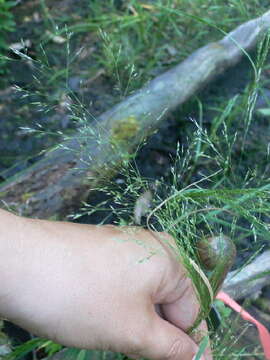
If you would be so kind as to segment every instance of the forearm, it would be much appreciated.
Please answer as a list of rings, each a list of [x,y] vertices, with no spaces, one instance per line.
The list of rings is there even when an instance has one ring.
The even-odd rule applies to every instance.
[[[97,226],[26,218],[17,216],[0,209],[0,252],[2,256],[0,264],[0,316],[6,318],[36,334],[46,337],[51,337],[47,329],[47,323],[52,323],[53,318],[56,323],[60,313],[65,314],[68,319],[70,310],[69,303],[59,304],[65,298],[65,302],[77,296],[68,284],[76,284],[85,277],[90,278],[93,284],[92,289],[95,294],[100,290],[100,286],[96,279],[101,277],[101,272],[97,272],[96,255],[103,251],[100,245],[109,241],[114,232],[114,227]],[[89,304],[99,297],[95,296],[88,300]],[[88,297],[82,297],[82,302]],[[105,255],[103,258],[104,263],[106,263]],[[103,242],[99,241],[103,237]]]
[[[85,226],[70,223],[32,219],[21,217],[0,209],[0,252],[1,256],[0,269],[0,315],[13,321],[19,324],[23,324],[28,317],[31,318],[31,314],[35,312],[34,306],[28,304],[34,297],[38,303],[42,303],[49,308],[50,300],[50,295],[48,292],[42,293],[43,287],[48,288],[48,280],[52,285],[54,282],[55,293],[61,288],[61,284],[65,282],[64,276],[68,274],[72,266],[68,259],[72,252],[78,252],[83,243],[88,242],[91,238],[88,233],[85,233]],[[90,224],[89,229],[94,228]]]
[[[26,226],[28,226],[26,219],[17,216],[4,210],[0,209],[0,252],[1,256],[0,267],[0,315],[7,318],[10,314],[10,310],[14,301],[15,294],[17,286],[20,282],[21,271],[25,262],[26,262],[24,248]]]
[[[17,216],[7,211],[0,209],[0,252],[1,256],[0,267],[0,314],[2,317],[18,323],[24,318],[27,311],[26,303],[38,280],[39,276],[41,280],[45,277],[46,269],[44,265],[42,267],[42,261],[46,259],[49,248],[49,244],[46,240],[46,228],[42,225],[44,221],[30,219],[23,217]],[[39,273],[44,273],[42,278]],[[44,224],[51,222],[44,222]]]

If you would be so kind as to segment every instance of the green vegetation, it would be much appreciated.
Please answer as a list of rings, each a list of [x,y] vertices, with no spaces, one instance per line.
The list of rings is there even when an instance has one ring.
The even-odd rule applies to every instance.
[[[268,34],[260,43],[254,60],[249,65],[253,72],[253,78],[242,92],[233,96],[225,97],[221,89],[210,102],[205,100],[202,94],[194,98],[180,111],[176,113],[176,119],[184,119],[192,114],[193,120],[181,128],[186,139],[185,147],[178,144],[175,157],[169,173],[156,182],[152,210],[148,213],[147,224],[149,228],[169,232],[176,240],[179,251],[178,255],[184,263],[194,283],[202,307],[198,321],[208,315],[213,298],[208,286],[190,260],[200,265],[195,245],[202,237],[224,233],[234,239],[243,258],[242,265],[263,248],[270,245],[269,227],[270,197],[268,126],[267,122],[258,123],[254,109],[257,96],[268,83],[262,72],[268,70],[267,59],[269,47]],[[35,103],[44,112],[50,112],[57,108],[65,96],[70,96],[77,104],[72,107],[73,117],[82,128],[89,126],[83,102],[68,87],[68,78],[72,75],[79,74],[87,79],[102,69],[113,90],[115,102],[141,86],[146,81],[182,60],[198,47],[216,40],[242,22],[261,14],[269,8],[268,2],[253,0],[248,2],[232,0],[204,0],[128,1],[83,1],[85,9],[76,8],[76,16],[70,17],[66,14],[57,15],[44,0],[40,0],[45,27],[49,32],[44,31],[35,39],[42,44],[38,51],[38,60],[34,62],[40,72],[40,77],[32,83],[24,94],[35,98]],[[153,180],[142,177],[136,166],[136,153],[132,161],[125,163],[119,174],[125,185],[118,186],[114,180],[97,189],[113,199],[115,206],[109,205],[104,201],[98,205],[86,204],[72,218],[110,210],[117,219],[117,224],[133,224],[133,212],[135,203],[142,192],[150,188]],[[251,356],[248,348],[233,352],[228,345],[239,338],[225,323],[229,313],[223,308],[222,336],[214,335],[214,349],[215,359],[238,359]],[[57,345],[44,340],[35,339],[19,347],[7,358],[17,360],[29,351],[44,351],[49,356],[60,349]],[[101,359],[109,358],[109,354],[70,349],[63,354],[62,359],[86,360],[93,355]],[[77,42],[88,46],[89,33],[95,51],[81,61]],[[63,41],[65,51],[56,56],[57,41]],[[252,250],[245,256],[246,250],[246,238],[252,243]],[[137,130],[134,118],[126,129]],[[211,122],[203,123],[208,113],[212,113]],[[123,141],[121,132],[116,130],[115,135],[119,141]],[[29,123],[29,136],[33,136],[33,124]],[[201,350],[206,346],[207,339],[203,339]],[[55,91],[64,84],[64,91]],[[52,136],[46,127],[45,136]],[[52,124],[52,134],[58,125]],[[115,359],[123,358],[120,354],[116,354]],[[270,112],[265,110],[263,115],[268,116]],[[94,59],[90,67],[88,59]],[[58,137],[67,135],[57,132]],[[217,290],[213,281],[213,291]],[[79,64],[84,70],[80,73]],[[8,4],[0,0],[0,4]]]
[[[88,7],[89,11],[83,22],[71,24],[67,29],[75,34],[87,32],[97,32],[101,37],[95,57],[99,66],[104,66],[106,74],[112,78],[121,93],[125,93],[127,85],[134,89],[156,74],[184,59],[193,51],[204,44],[219,39],[222,35],[221,30],[227,32],[233,29],[236,25],[261,14],[268,9],[268,4],[253,0],[248,2],[229,0],[195,0],[168,0],[148,1],[142,2],[135,0],[127,2],[110,0],[105,3],[98,1],[88,1]],[[62,34],[66,31],[63,27]],[[129,78],[133,75],[132,82]]]
[[[3,74],[5,70],[5,62],[6,64],[5,54],[8,48],[6,41],[6,39],[7,33],[15,30],[15,25],[14,18],[12,14],[11,9],[15,2],[6,0],[0,0],[0,74]]]
[[[35,36],[34,41],[43,46],[39,51],[39,58],[54,68],[55,75],[50,78],[50,84],[65,79],[67,71],[74,72],[79,55],[75,46],[75,42],[84,47],[91,46],[94,42],[94,51],[91,55],[91,64],[87,64],[88,72],[85,76],[95,72],[102,66],[121,96],[125,95],[130,91],[141,86],[145,81],[182,60],[197,48],[209,42],[219,40],[223,32],[228,32],[241,23],[259,15],[268,10],[268,4],[252,0],[247,3],[242,1],[228,0],[195,0],[168,0],[164,1],[160,0],[153,2],[149,0],[142,2],[135,0],[129,2],[112,0],[101,2],[96,0],[90,1],[84,1],[74,9],[74,17],[64,13],[60,15],[57,7],[49,7],[50,1],[40,0],[40,7],[43,21],[47,31],[42,28]],[[50,50],[55,51],[58,57],[67,58],[67,53],[59,54],[59,44],[63,44],[62,51],[65,47],[67,38],[71,39],[68,54],[69,58],[65,62],[69,67],[63,67],[63,63],[54,56],[50,56]],[[91,35],[89,44],[89,32]]]
[[[35,7],[28,7],[22,3],[17,5],[13,9],[16,19],[17,42],[31,40],[31,52],[28,48],[21,51],[21,61],[17,56],[7,64],[6,68],[17,73],[1,79],[1,83],[28,83],[23,87],[31,93],[31,101],[37,106],[29,106],[29,99],[21,98],[19,108],[16,101],[10,114],[10,123],[17,127],[33,127],[33,117],[38,125],[43,125],[38,121],[47,112],[51,115],[62,106],[68,96],[72,96],[68,79],[78,77],[86,92],[93,79],[101,79],[98,93],[104,93],[104,98],[98,102],[98,111],[92,106],[87,106],[87,111],[91,112],[91,116],[96,116],[98,112],[105,110],[136,89],[140,88],[145,82],[178,63],[199,47],[222,38],[223,32],[229,31],[242,22],[262,14],[268,9],[268,3],[254,0],[247,2],[230,0],[195,0],[160,0],[153,2],[149,0],[142,2],[136,0],[128,1],[109,0],[105,2],[85,0],[80,2],[80,6],[72,4],[72,9],[67,8],[61,9],[61,5],[51,0],[40,0]],[[15,160],[30,156],[44,148],[43,141],[31,140],[34,144],[34,148],[23,144],[14,151],[6,151],[2,158],[6,166],[12,166]],[[48,121],[45,130],[55,133],[64,129],[60,121]],[[5,133],[13,133],[9,124],[8,129],[0,132],[0,140],[7,141]],[[47,134],[46,139],[46,147],[54,144],[55,138]],[[31,135],[23,132],[23,139],[26,143]],[[84,93],[80,101],[84,104]],[[70,122],[66,132],[72,127]],[[24,63],[22,71],[18,71]],[[32,72],[36,79],[30,76]]]

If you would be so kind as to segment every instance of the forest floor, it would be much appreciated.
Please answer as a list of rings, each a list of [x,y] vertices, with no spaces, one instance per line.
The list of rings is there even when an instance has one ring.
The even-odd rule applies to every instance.
[[[198,47],[219,39],[223,36],[219,30],[213,28],[212,24],[225,31],[231,30],[239,24],[268,10],[267,2],[251,0],[248,4],[232,1],[197,1],[196,7],[192,1],[143,1],[86,1],[62,0],[56,2],[52,0],[21,0],[12,10],[16,23],[16,30],[8,34],[7,43],[13,50],[9,51],[4,74],[0,79],[0,183],[29,166],[42,157],[43,152],[61,142],[64,135],[72,134],[79,124],[69,111],[70,101],[76,108],[77,114],[89,113],[92,117],[96,117],[153,78],[181,61]],[[172,113],[157,132],[138,150],[133,164],[141,176],[151,183],[161,180],[168,185],[172,184],[171,169],[174,165],[178,146],[187,154],[198,125],[210,132],[216,120],[225,110],[231,99],[237,98],[236,105],[229,115],[233,119],[232,134],[236,134],[244,128],[241,124],[241,114],[245,112],[245,98],[254,79],[254,72],[248,59],[244,57],[241,63],[227,71],[181,107]],[[270,104],[270,69],[268,59],[263,66],[251,127],[248,138],[248,153],[241,155],[242,177],[253,172],[253,185],[261,176],[266,182],[269,177],[268,158],[265,154],[270,140],[269,124]],[[253,327],[249,327],[243,332],[242,323],[236,317],[233,340],[235,347],[231,349],[231,355],[226,354],[216,358],[229,359],[264,359]],[[256,299],[248,299],[246,305],[252,314],[270,329],[270,287],[266,287],[260,297],[264,304],[263,308]],[[246,237],[237,243],[238,255],[235,267],[242,265],[255,252],[269,247],[269,239],[261,239],[257,243]],[[204,173],[212,169],[211,160],[205,158],[183,171],[181,180],[184,184],[194,182]],[[113,212],[107,211],[82,216],[78,221],[89,223],[111,223],[119,221]],[[4,330],[19,343],[29,339],[29,335],[7,323]],[[87,200],[92,207],[107,199],[110,206],[115,205],[102,191],[98,191]],[[121,185],[125,180],[120,172],[112,181]],[[235,159],[241,156],[237,144],[231,157]],[[182,13],[169,12],[168,9],[180,9]],[[224,322],[223,333],[229,330]],[[251,55],[256,62],[256,50]],[[45,354],[35,353],[38,359]]]

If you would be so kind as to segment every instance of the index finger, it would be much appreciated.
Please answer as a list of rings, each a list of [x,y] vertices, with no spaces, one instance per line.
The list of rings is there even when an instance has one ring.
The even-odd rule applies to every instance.
[[[193,287],[192,282],[190,278],[185,277],[181,279],[181,282],[178,287],[178,292],[179,296],[173,302],[160,305],[160,307],[163,318],[176,326],[186,332],[191,328],[197,318],[198,314],[199,314],[200,306]],[[198,345],[204,337],[208,335],[208,331],[206,322],[202,321],[200,325],[189,335]],[[204,355],[207,360],[212,360],[210,345],[207,349]]]

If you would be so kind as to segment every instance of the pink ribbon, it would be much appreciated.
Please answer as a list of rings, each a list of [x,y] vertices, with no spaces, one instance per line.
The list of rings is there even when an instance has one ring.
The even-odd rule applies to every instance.
[[[235,311],[239,313],[243,319],[252,323],[256,326],[259,334],[259,336],[266,360],[270,360],[270,334],[266,327],[254,318],[246,311],[236,302],[227,294],[221,291],[217,294],[216,299],[220,300],[230,307]]]

